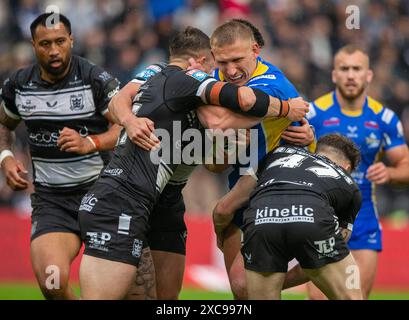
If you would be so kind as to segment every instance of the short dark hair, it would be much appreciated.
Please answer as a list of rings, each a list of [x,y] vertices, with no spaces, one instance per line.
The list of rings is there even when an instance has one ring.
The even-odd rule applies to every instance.
[[[35,32],[37,28],[39,25],[46,26],[47,21],[50,16],[54,15],[58,16],[59,22],[63,24],[68,32],[71,36],[72,29],[71,31],[71,24],[68,18],[62,14],[58,13],[54,13],[52,12],[50,13],[44,13],[39,16],[31,23],[30,28],[32,38],[34,41]]]
[[[361,156],[360,151],[354,142],[348,138],[340,134],[328,134],[323,136],[318,140],[317,144],[317,148],[316,152],[319,153],[320,151],[325,152],[326,150],[339,152],[339,156],[345,159],[350,162],[351,166],[351,171],[355,170],[361,160]]]
[[[242,19],[232,19],[223,24],[216,28],[211,37],[211,43],[212,47],[220,47],[224,45],[229,45],[233,43],[238,39],[247,38],[252,40],[256,42],[261,48],[265,45],[264,39],[260,32],[253,24],[246,20]]]
[[[251,23],[247,20],[241,19],[232,19],[232,21],[236,21],[245,25],[251,29],[255,40],[260,47],[261,49],[265,44],[265,42],[263,37],[261,33],[257,27],[256,27]]]
[[[203,32],[200,29],[188,26],[184,30],[177,33],[175,35],[170,41],[169,50],[171,59],[176,57],[187,58],[191,56],[196,57],[200,51],[206,50],[210,50],[210,38]]]

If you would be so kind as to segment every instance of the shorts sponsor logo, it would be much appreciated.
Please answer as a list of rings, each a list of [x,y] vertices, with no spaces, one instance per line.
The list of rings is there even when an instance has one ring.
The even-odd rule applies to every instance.
[[[143,245],[143,241],[138,239],[134,239],[132,254],[132,256],[136,258],[140,258],[141,256]]]
[[[108,248],[106,247],[106,243],[110,241],[111,237],[110,233],[102,232],[87,232],[86,235],[88,239],[87,241],[88,245],[88,247],[94,249],[106,252],[108,252]]]
[[[118,234],[129,235],[130,225],[131,219],[132,217],[124,213],[123,212],[119,218],[118,227]]]
[[[104,173],[108,174],[112,176],[119,176],[123,173],[123,169],[115,168],[117,169],[106,169],[105,168]]]
[[[371,244],[377,244],[378,240],[377,239],[377,231],[375,231],[375,232],[368,235],[368,237],[367,242]]]
[[[31,235],[32,237],[35,233],[37,229],[38,223],[38,221],[34,221],[32,224],[31,229]]]
[[[266,207],[262,209],[257,209],[256,214],[255,225],[263,224],[268,223],[288,223],[301,222],[314,223],[314,209],[309,207],[305,208],[301,205],[292,205],[291,207],[278,209],[279,208],[270,208]]]
[[[98,199],[92,194],[88,195],[88,194],[82,198],[81,203],[79,210],[81,211],[81,210],[89,212],[91,212],[95,205],[98,201]]]
[[[334,247],[336,242],[334,237],[325,240],[315,241],[314,240],[314,244],[318,253],[318,258],[320,259],[328,257],[333,257],[339,254],[338,250],[334,250]]]

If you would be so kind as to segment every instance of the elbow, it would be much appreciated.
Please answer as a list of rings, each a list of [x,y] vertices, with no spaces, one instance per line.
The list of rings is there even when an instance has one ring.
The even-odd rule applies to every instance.
[[[249,111],[255,104],[256,102],[256,97],[252,89],[247,87],[240,87],[238,90],[238,98],[239,104],[241,109],[245,112]]]
[[[228,204],[228,202],[223,199],[218,202],[213,211],[213,215],[216,216],[224,217],[232,215],[234,212],[233,208]]]

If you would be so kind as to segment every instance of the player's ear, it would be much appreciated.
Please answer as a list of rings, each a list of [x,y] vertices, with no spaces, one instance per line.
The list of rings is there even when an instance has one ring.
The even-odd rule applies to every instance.
[[[336,71],[334,68],[331,73],[332,81],[333,84],[336,84]]]
[[[372,69],[369,69],[367,73],[367,79],[366,79],[368,84],[372,81],[374,73],[373,73]]]
[[[259,43],[254,42],[252,46],[252,50],[256,57],[258,57],[260,53],[261,48],[260,47],[258,44]]]

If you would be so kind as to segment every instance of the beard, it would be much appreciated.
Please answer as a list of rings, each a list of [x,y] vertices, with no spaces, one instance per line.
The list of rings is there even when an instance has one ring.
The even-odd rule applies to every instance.
[[[350,101],[355,100],[363,94],[367,86],[367,84],[363,84],[362,86],[358,88],[356,92],[349,92],[342,87],[343,86],[338,86],[339,91],[341,95],[345,100],[349,100]]]
[[[63,74],[67,69],[69,65],[71,59],[69,58],[68,58],[65,60],[61,59],[49,61],[41,64],[42,66],[46,71],[46,72],[55,77],[57,77]],[[61,62],[61,65],[58,67],[53,67],[51,64],[55,62]]]

